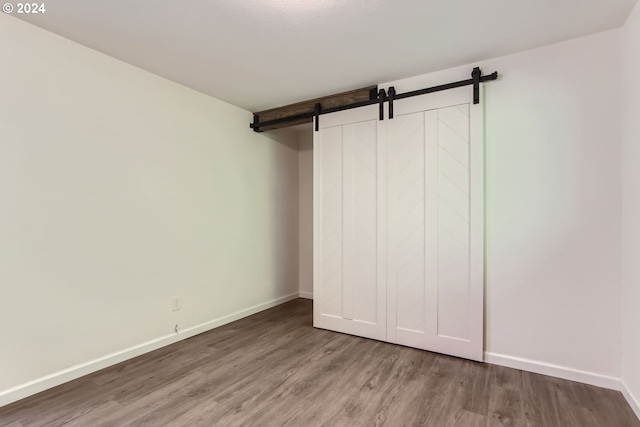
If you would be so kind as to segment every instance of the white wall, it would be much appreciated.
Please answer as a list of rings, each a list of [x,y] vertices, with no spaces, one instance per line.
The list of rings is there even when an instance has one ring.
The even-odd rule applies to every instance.
[[[2,337],[0,347],[0,405],[56,381],[45,376],[160,338],[158,345],[173,334],[175,324],[186,330],[224,317],[239,311],[245,314],[281,301],[298,292],[298,197],[297,136],[257,135],[249,129],[250,113],[148,73],[0,13],[0,288]],[[182,297],[182,311],[171,312],[171,298],[176,294]]]
[[[311,126],[309,129],[299,131],[298,148],[299,152],[298,156],[299,182],[299,287],[300,295],[307,298],[312,298],[313,294],[313,130]]]
[[[621,243],[620,110],[618,79],[619,67],[619,31],[615,30],[543,48],[478,63],[486,73],[498,70],[502,75],[499,81],[486,84],[486,348],[490,361],[615,387],[620,372],[622,303],[620,268]],[[443,83],[470,78],[471,65],[450,70],[382,84],[385,88],[393,84],[399,93]]]
[[[623,84],[623,100],[624,110],[622,156],[623,176],[623,202],[622,223],[623,247],[622,251],[623,261],[623,299],[624,303],[622,380],[626,384],[628,397],[635,402],[636,413],[640,418],[640,85],[639,81],[640,73],[640,3],[635,8],[622,30]]]

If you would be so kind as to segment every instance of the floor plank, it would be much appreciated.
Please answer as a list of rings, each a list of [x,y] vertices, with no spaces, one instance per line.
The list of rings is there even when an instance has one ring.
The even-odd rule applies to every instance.
[[[0,425],[13,427],[66,426],[349,426],[640,426],[640,422],[619,392],[502,367],[479,363],[328,331],[312,328],[312,301],[296,300],[100,371],[7,406],[0,408]]]

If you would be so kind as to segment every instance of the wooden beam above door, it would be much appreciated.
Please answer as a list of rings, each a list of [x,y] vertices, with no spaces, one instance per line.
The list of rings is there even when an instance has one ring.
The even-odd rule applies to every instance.
[[[259,118],[259,123],[269,122],[275,120],[282,120],[281,122],[264,126],[259,126],[258,130],[259,132],[293,126],[301,124],[313,122],[313,116],[315,109],[315,105],[319,103],[323,109],[328,109],[352,104],[377,98],[377,85],[373,85],[358,89],[288,105],[276,108],[252,113]],[[290,117],[292,120],[285,120]]]

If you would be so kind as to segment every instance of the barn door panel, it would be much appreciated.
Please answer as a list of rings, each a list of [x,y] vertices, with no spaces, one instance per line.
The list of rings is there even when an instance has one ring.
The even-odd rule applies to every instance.
[[[314,257],[314,326],[382,340],[386,339],[386,299],[385,272],[379,267],[386,257],[384,223],[380,205],[384,200],[385,182],[379,178],[384,176],[384,141],[379,136],[377,107],[373,106],[322,116],[319,131],[314,133]]]
[[[483,353],[483,165],[482,107],[471,103],[469,91],[463,88],[414,98],[397,103],[395,118],[388,123],[388,168],[389,186],[388,209],[389,218],[388,261],[388,340],[396,343],[482,361]]]

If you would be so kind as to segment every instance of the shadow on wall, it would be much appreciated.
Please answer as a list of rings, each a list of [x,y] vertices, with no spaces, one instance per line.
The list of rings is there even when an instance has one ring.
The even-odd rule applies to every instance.
[[[298,292],[297,278],[298,274],[298,173],[297,131],[289,129],[280,129],[262,133],[267,151],[265,158],[269,162],[268,175],[252,184],[262,187],[260,194],[266,198],[265,203],[268,208],[265,218],[257,218],[249,211],[247,221],[251,222],[256,221],[261,224],[260,229],[265,234],[263,242],[270,242],[270,247],[263,248],[274,261],[270,264],[272,268],[268,282],[272,284],[272,298],[282,297],[282,288],[287,289],[287,294]]]

